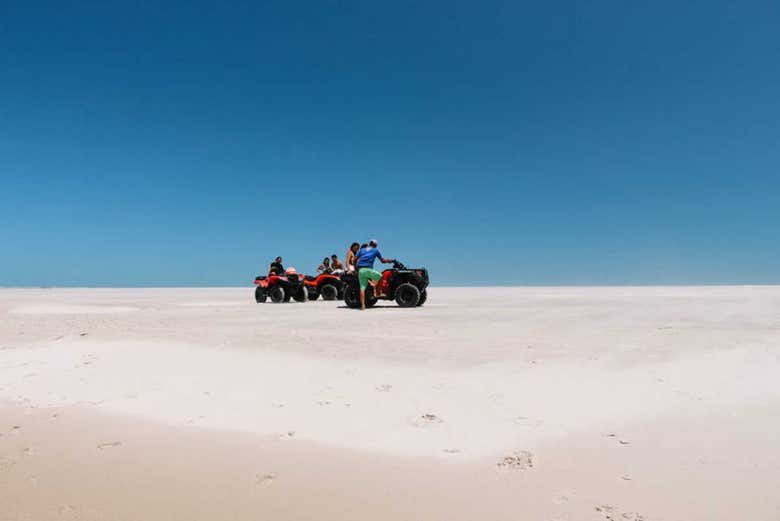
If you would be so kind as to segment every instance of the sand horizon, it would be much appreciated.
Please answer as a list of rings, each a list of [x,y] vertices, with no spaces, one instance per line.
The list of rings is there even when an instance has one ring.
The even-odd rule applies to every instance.
[[[581,286],[431,287],[429,302],[420,309],[400,309],[392,303],[364,312],[345,309],[339,301],[256,305],[248,287],[182,288],[2,288],[0,301],[0,519],[399,519],[684,520],[778,519],[780,504],[773,489],[780,478],[780,451],[775,440],[780,429],[780,285],[696,286]]]
[[[780,287],[780,283],[714,283],[680,284],[669,283],[663,284],[536,284],[526,285],[520,284],[490,285],[437,284],[433,282],[428,286],[435,289],[466,289],[470,288],[493,289],[542,289],[546,288],[561,289],[595,289],[602,288],[606,289],[613,288],[619,289],[632,288],[707,288],[720,287],[725,288]],[[0,285],[0,290],[31,289],[116,289],[143,290],[170,289],[176,290],[183,289],[221,289],[234,290],[240,288],[247,288],[247,284],[236,284],[234,285],[87,285]]]

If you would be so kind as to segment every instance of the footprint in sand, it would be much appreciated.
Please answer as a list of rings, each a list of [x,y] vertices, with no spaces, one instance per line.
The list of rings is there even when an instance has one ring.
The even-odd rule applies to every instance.
[[[99,360],[99,358],[96,354],[92,353],[94,354],[89,354],[84,356],[81,358],[81,362],[77,365],[75,366],[76,368],[91,365],[95,362]]]
[[[325,400],[315,402],[320,406],[326,406],[330,404],[332,402]]]
[[[514,423],[526,427],[538,427],[543,424],[543,420],[539,419],[534,420],[528,417],[523,416],[519,416],[514,419]]]
[[[276,475],[272,473],[261,475],[256,476],[256,485],[261,486],[268,486],[276,479]]]
[[[415,418],[413,418],[410,422],[411,425],[417,427],[427,427],[443,423],[443,420],[435,414],[427,413]]]
[[[442,449],[442,452],[449,454],[459,454],[462,452],[461,449],[457,448],[444,448],[446,449]]]
[[[392,389],[392,385],[388,384],[385,384],[375,387],[376,391],[383,392],[388,392]]]
[[[98,444],[97,447],[99,450],[103,450],[115,447],[121,446],[123,442],[119,441],[115,441],[113,442],[109,442]]]
[[[59,511],[60,516],[73,513],[76,511],[76,507],[70,504],[67,504],[60,506]]]
[[[7,470],[14,466],[17,462],[15,459],[4,457],[0,457],[0,472],[6,471]]]
[[[503,401],[504,397],[505,396],[501,393],[493,393],[487,396],[487,397],[491,402],[495,403],[499,403]]]
[[[621,445],[628,445],[631,443],[630,442],[624,439],[620,438],[617,434],[610,432],[602,435],[604,436],[602,437],[608,438],[612,438],[617,439],[618,443]]]
[[[608,521],[646,521],[646,518],[640,514],[635,512],[628,512],[620,513],[615,506],[604,504],[606,505],[600,505],[595,507],[595,510],[600,513]]]
[[[510,455],[506,456],[496,464],[499,468],[503,468],[517,470],[526,470],[534,467],[534,457],[531,452],[522,450],[524,451],[516,451]]]

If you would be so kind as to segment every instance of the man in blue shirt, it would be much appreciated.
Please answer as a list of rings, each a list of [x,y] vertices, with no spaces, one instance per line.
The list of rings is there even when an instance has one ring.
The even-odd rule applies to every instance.
[[[373,269],[374,262],[377,258],[383,263],[393,263],[392,259],[384,259],[378,249],[378,244],[376,240],[371,240],[367,248],[361,248],[356,255],[356,267],[358,271],[358,278],[360,286],[360,293],[361,309],[365,310],[365,291],[370,280],[373,282],[375,296],[379,297],[379,286],[378,281],[382,279],[382,274]]]

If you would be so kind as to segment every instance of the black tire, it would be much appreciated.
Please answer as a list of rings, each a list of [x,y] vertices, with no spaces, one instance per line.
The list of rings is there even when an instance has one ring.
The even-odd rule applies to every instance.
[[[373,307],[377,302],[378,300],[374,295],[374,290],[372,286],[369,286],[366,290],[365,299],[367,308]]]
[[[360,309],[360,296],[358,287],[349,285],[345,288],[344,295],[344,300],[347,306],[353,309]],[[376,304],[377,300],[374,296],[373,292],[373,288],[369,286],[366,290],[365,301],[367,308],[373,307]]]
[[[306,302],[308,299],[308,291],[306,287],[302,284],[298,289],[293,297],[296,302]]]
[[[338,296],[338,290],[336,286],[332,284],[323,284],[320,288],[319,292],[323,299],[324,300],[329,301],[336,300]]]
[[[257,286],[255,292],[255,298],[257,303],[262,303],[266,302],[267,298],[267,292],[266,292],[264,287],[260,286]]]
[[[399,285],[395,293],[395,300],[400,307],[416,307],[421,297],[419,289],[411,283],[404,283]]]
[[[417,304],[418,307],[423,305],[426,302],[427,298],[427,289],[424,289],[420,294],[420,298]]]
[[[351,285],[346,288],[344,295],[344,302],[349,308],[356,309],[360,308],[360,304],[359,289]]]
[[[318,299],[319,295],[319,294],[316,288],[311,286],[308,286],[308,300],[310,301],[314,301]]]
[[[289,301],[289,297],[286,293],[283,287],[278,285],[271,288],[269,292],[271,301],[274,303],[280,303]]]

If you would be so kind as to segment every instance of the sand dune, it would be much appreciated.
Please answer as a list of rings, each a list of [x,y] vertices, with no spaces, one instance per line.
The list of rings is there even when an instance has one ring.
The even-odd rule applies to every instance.
[[[655,288],[432,288],[429,302],[421,309],[384,307],[360,313],[330,302],[255,305],[250,289],[0,289],[0,486],[13,501],[0,503],[0,519],[213,519],[228,516],[238,519],[623,519],[778,519],[780,504],[773,491],[780,478],[780,455],[775,436],[780,430],[780,287]],[[132,498],[161,495],[166,499],[140,504]]]

